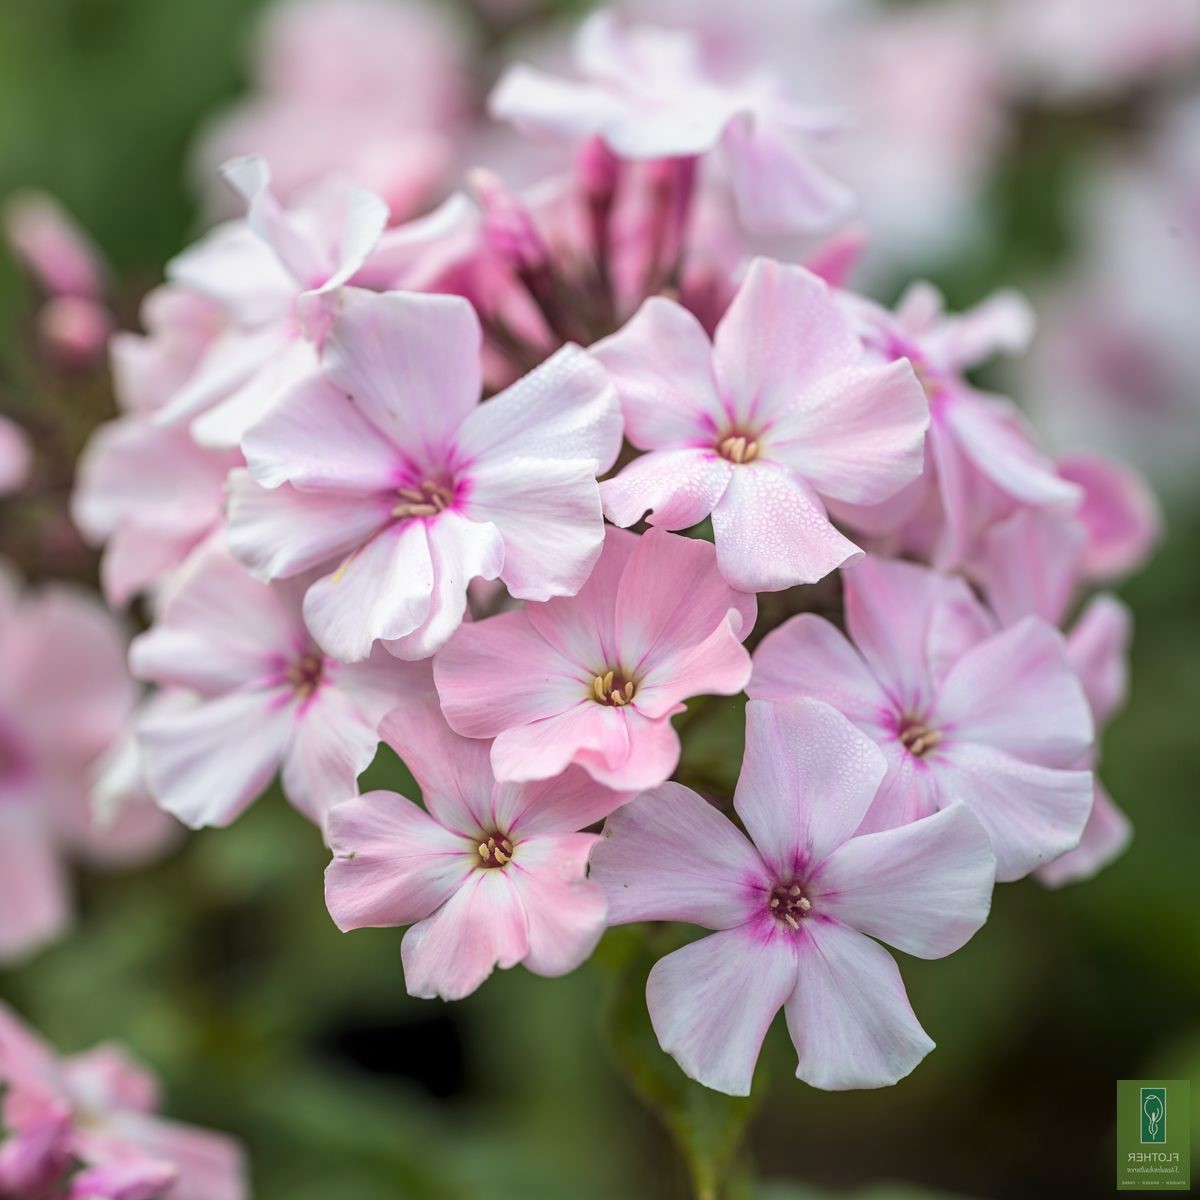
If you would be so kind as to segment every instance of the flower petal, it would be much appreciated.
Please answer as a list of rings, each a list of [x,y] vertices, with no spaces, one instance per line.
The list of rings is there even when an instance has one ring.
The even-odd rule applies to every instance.
[[[792,408],[777,417],[771,427],[766,452],[806,480],[821,496],[856,505],[874,505],[891,498],[922,475],[925,433],[929,423],[929,409],[925,394],[907,359],[900,359],[885,365],[847,368],[827,375],[817,386],[795,398]]]
[[[773,630],[763,639],[754,655],[753,675],[747,689],[750,698],[768,700],[788,700],[806,697],[827,702],[854,722],[874,722],[890,708],[889,701],[861,656],[841,632],[830,622],[812,613],[801,613]]]
[[[822,388],[829,373],[859,364],[863,357],[862,345],[827,284],[802,267],[787,265],[757,257],[718,328],[714,340],[713,364],[719,391],[736,422],[757,425],[786,414],[804,394]]]
[[[464,456],[475,466],[502,464],[516,458],[582,461],[593,464],[593,475],[609,470],[615,460],[621,444],[622,418],[615,391],[600,363],[588,352],[569,344],[498,395],[474,408],[464,420],[456,440],[459,454]]]
[[[1067,638],[1066,645],[1067,656],[1081,683],[1097,726],[1107,723],[1124,703],[1128,688],[1128,658],[1132,629],[1132,615],[1127,607],[1114,596],[1103,594],[1093,598],[1076,621]]]
[[[461,999],[479,988],[497,965],[506,970],[524,959],[529,951],[527,919],[520,895],[504,870],[477,868],[440,909],[405,933],[401,948],[407,991],[412,995],[424,998]]]
[[[340,930],[407,925],[427,917],[464,885],[475,867],[474,848],[465,838],[447,830],[414,803],[393,792],[375,791],[337,804],[329,814],[327,832],[334,857],[325,875],[326,904],[335,923]]]
[[[1129,819],[1117,806],[1098,779],[1095,783],[1093,806],[1078,846],[1037,871],[1037,879],[1047,887],[1056,888],[1071,883],[1090,879],[1121,855],[1132,840],[1133,830]]]
[[[623,527],[631,526],[650,513],[646,519],[654,526],[671,530],[685,529],[697,524],[711,513],[726,490],[735,465],[710,449],[690,447],[650,452],[629,463],[616,477],[602,482],[599,487],[605,514],[614,524]]]
[[[591,834],[574,833],[564,836],[527,838],[520,841],[508,870],[523,904],[528,925],[529,950],[523,962],[527,969],[539,975],[554,977],[569,973],[589,957],[605,930],[605,897],[600,887],[587,878],[588,855],[599,838]]]
[[[804,699],[785,702],[750,700],[746,712],[746,750],[734,798],[735,809],[764,859],[784,881],[816,865],[851,836],[864,817],[884,777],[887,765],[878,747],[836,710],[815,700]]]
[[[478,405],[481,389],[481,333],[478,318],[469,302],[461,297],[400,292],[376,293],[348,289],[326,342],[324,366],[329,379],[349,395],[357,408],[388,438],[433,461],[443,458],[463,419]]]
[[[721,572],[733,586],[745,592],[778,591],[801,583],[815,583],[843,564],[862,555],[862,551],[837,531],[828,519],[821,502],[806,484],[772,462],[757,462],[738,466],[732,474],[728,488],[712,514],[714,534]]]
[[[762,937],[745,927],[716,932],[665,957],[651,970],[647,984],[647,1004],[654,1029],[662,1048],[676,1060],[685,1074],[708,1087],[731,1095],[749,1096],[755,1066],[767,1029],[796,986],[796,957],[787,939],[779,936]]]
[[[829,1090],[888,1087],[909,1074],[934,1046],[912,1012],[897,965],[885,949],[867,937],[835,921],[807,922],[803,927],[811,941],[801,950],[795,989],[786,1005],[787,1024],[799,1058],[797,1076],[813,1087]]]
[[[1093,778],[1090,771],[1057,769],[1024,761],[987,745],[955,743],[939,750],[936,779],[943,806],[958,801],[968,805],[988,833],[997,859],[996,879],[1001,882],[1013,881],[1050,862],[1077,846],[1093,804]]]
[[[303,614],[313,636],[324,651],[343,662],[356,662],[368,658],[375,640],[392,641],[418,629],[429,618],[435,579],[425,521],[409,520],[386,527],[346,559],[336,571],[312,584],[305,597]]]
[[[698,320],[681,305],[661,297],[650,297],[620,331],[591,348],[616,387],[625,421],[625,436],[636,446],[643,450],[713,443],[728,419],[712,370],[712,343]]]
[[[611,925],[647,920],[683,921],[713,929],[729,929],[747,922],[754,912],[765,907],[765,894],[770,886],[769,871],[754,847],[729,819],[693,791],[672,781],[647,791],[608,817],[600,844],[592,851],[591,875],[603,888],[608,900],[608,920]]]
[[[1031,617],[975,646],[947,672],[934,712],[935,726],[951,729],[954,740],[985,745],[1045,766],[1074,766],[1093,744],[1093,722],[1084,692],[1068,660],[1064,641],[1059,632],[1038,618]]]
[[[814,903],[824,915],[921,958],[940,958],[960,948],[983,925],[988,916],[995,872],[995,859],[985,829],[965,806],[957,804],[903,827],[854,837],[839,847],[821,864],[814,879]]]
[[[0,963],[11,963],[61,935],[69,923],[71,915],[66,872],[43,816],[27,804],[13,803],[8,796],[0,798]],[[0,1063],[3,1059],[3,1036],[0,1030]]]
[[[285,484],[269,490],[254,482],[247,471],[235,471],[230,474],[227,542],[231,553],[261,580],[290,577],[339,559],[368,540],[388,523],[395,500],[384,492],[368,498],[356,493],[304,492]]]

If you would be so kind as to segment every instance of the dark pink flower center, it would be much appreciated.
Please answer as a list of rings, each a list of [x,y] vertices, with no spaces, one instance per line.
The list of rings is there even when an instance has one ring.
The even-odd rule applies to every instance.
[[[477,847],[477,851],[481,861],[481,865],[486,868],[503,868],[511,859],[515,848],[510,838],[497,831],[490,834],[481,840]]]
[[[906,718],[900,727],[898,735],[901,743],[914,756],[921,757],[938,745],[942,739],[942,734],[937,730],[932,728],[922,720],[914,718]]]
[[[300,699],[306,699],[312,695],[321,684],[325,669],[325,658],[319,651],[313,650],[306,653],[288,667],[285,673],[286,680]]]
[[[772,917],[780,924],[793,931],[799,930],[800,922],[808,918],[812,910],[812,904],[803,886],[798,882],[778,883],[771,893],[768,902],[768,908]]]
[[[625,675],[621,668],[613,668],[596,674],[592,681],[590,695],[597,703],[615,707],[623,707],[631,703],[637,692],[637,682]]]
[[[754,461],[760,453],[760,443],[756,435],[748,431],[735,429],[728,432],[718,440],[715,447],[718,453],[724,458],[738,465]]]
[[[417,485],[398,488],[396,492],[401,501],[392,509],[392,516],[398,519],[435,516],[450,505],[454,498],[454,486],[449,481],[432,479],[426,479]]]

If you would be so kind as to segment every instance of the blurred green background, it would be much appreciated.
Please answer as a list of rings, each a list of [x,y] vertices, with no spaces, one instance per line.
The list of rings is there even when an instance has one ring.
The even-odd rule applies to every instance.
[[[126,1042],[162,1074],[173,1116],[234,1131],[247,1143],[259,1200],[492,1200],[673,1200],[690,1194],[684,1160],[619,1063],[648,1033],[638,1019],[644,950],[621,930],[575,975],[554,982],[506,971],[456,1007],[405,995],[396,930],[338,934],[322,906],[324,852],[317,834],[272,793],[232,829],[194,835],[172,859],[148,871],[82,879],[82,915],[74,935],[18,971],[0,974],[0,992],[67,1051],[112,1038]],[[1120,590],[1137,615],[1131,703],[1105,737],[1103,777],[1137,826],[1131,851],[1097,880],[1053,894],[1030,882],[999,888],[990,924],[961,952],[942,962],[902,961],[912,1003],[939,1048],[911,1078],[883,1092],[827,1095],[791,1078],[792,1052],[779,1022],[761,1062],[746,1148],[760,1200],[801,1200],[870,1186],[874,1200],[941,1193],[978,1197],[1093,1197],[1111,1191],[1115,1080],[1141,1077],[1200,1078],[1200,925],[1197,921],[1200,751],[1200,514],[1182,501],[1167,514],[1169,538],[1151,567]],[[0,0],[0,194],[31,183],[54,192],[95,237],[112,263],[126,320],[167,259],[197,230],[184,170],[186,149],[202,118],[244,88],[244,42],[258,6],[253,0]],[[986,239],[960,261],[929,266],[959,304],[1052,270],[1072,248],[1057,199],[1091,138],[1102,136],[1109,114],[1027,114],[991,195]],[[21,360],[29,301],[14,265],[0,261],[0,385],[5,412],[78,404],[82,427],[102,415],[106,398],[54,390]],[[640,1087],[668,1094],[695,1144],[719,1160],[745,1112],[690,1089],[669,1060],[655,1055]],[[689,766],[730,788],[740,755],[738,706],[726,701]],[[385,753],[371,775],[403,791],[404,769]],[[6,549],[22,541],[12,508],[0,504],[0,536]],[[42,563],[32,551],[21,565],[36,576]]]

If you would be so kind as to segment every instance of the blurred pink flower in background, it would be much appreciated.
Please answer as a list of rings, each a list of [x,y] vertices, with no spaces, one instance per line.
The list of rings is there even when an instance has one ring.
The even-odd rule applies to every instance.
[[[524,65],[510,67],[488,101],[492,116],[512,122],[524,133],[577,140],[598,136],[618,158],[633,160],[702,158],[719,147],[744,223],[762,234],[824,229],[851,210],[854,195],[821,166],[811,147],[841,130],[844,115],[797,103],[788,96],[782,82],[766,71],[725,79],[705,67],[699,42],[688,32],[623,22],[614,10],[603,10],[588,17],[579,28],[574,45],[574,63],[582,81],[565,80]]]
[[[20,490],[28,479],[32,468],[33,452],[28,435],[18,424],[4,417],[0,417],[0,496],[11,494]]]
[[[577,832],[607,815],[629,797],[600,786],[578,767],[544,783],[497,783],[489,760],[489,743],[459,737],[448,729],[434,699],[427,704],[403,708],[384,721],[383,734],[404,761],[420,787],[425,809],[392,792],[374,792],[334,807],[329,820],[330,844],[335,856],[326,876],[327,904],[339,929],[412,925],[401,943],[406,985],[411,995],[457,1000],[474,991],[496,967],[508,968],[519,962],[538,975],[565,975],[590,955],[605,928],[605,903],[600,887],[587,879],[587,857],[598,836]]]
[[[120,1046],[106,1045],[62,1059],[0,1002],[0,1088],[3,1092],[3,1120],[6,1136],[0,1136],[0,1194],[30,1200],[59,1196],[67,1200],[154,1200],[169,1195],[172,1200],[243,1200],[248,1194],[240,1148],[231,1137],[158,1117],[159,1101],[157,1081]]]
[[[213,123],[200,140],[194,156],[194,170],[212,215],[231,215],[230,199],[217,182],[216,168],[227,159],[244,154],[261,154],[271,163],[277,193],[284,202],[294,201],[302,191],[333,171],[383,198],[393,224],[417,215],[443,196],[471,102],[471,86],[466,63],[467,35],[442,4],[417,0],[287,0],[270,8],[261,28],[252,64],[252,91],[249,97]]]
[[[677,531],[712,516],[717,563],[730,584],[749,593],[815,582],[862,551],[828,520],[823,501],[830,499],[861,505],[876,504],[894,496],[919,476],[929,406],[909,363],[899,359],[884,366],[870,359],[827,285],[805,270],[758,259],[710,340],[701,325],[683,308],[664,298],[651,298],[622,330],[594,348],[620,394],[630,442],[650,452],[601,485],[606,515],[619,526],[633,525],[649,510],[651,523]]]
[[[125,665],[125,637],[101,603],[62,585],[20,595],[17,582],[5,568],[0,576],[0,660],[5,664],[0,683],[0,962],[20,958],[63,933],[70,920],[71,904],[66,864],[74,858],[112,867],[135,864],[157,854],[171,838],[175,822],[151,806],[131,803],[103,826],[93,818],[93,785],[101,759],[124,734],[139,692]]]
[[[446,719],[456,732],[475,738],[494,738],[491,759],[498,779],[521,781],[551,778],[574,762],[608,787],[632,791],[656,785],[674,773],[681,742],[669,719],[684,710],[683,699],[706,692],[730,696],[742,690],[749,676],[749,657],[741,643],[752,631],[757,611],[756,597],[733,590],[721,578],[712,544],[652,530],[641,537],[609,527],[600,559],[579,593],[463,626],[434,660],[435,679]]]
[[[66,369],[88,368],[100,361],[114,322],[105,298],[107,290],[107,272],[99,251],[54,197],[31,189],[8,197],[4,211],[4,228],[11,250],[33,279],[43,299],[35,317],[38,335],[46,353],[56,365]]]
[[[379,648],[368,661],[348,667],[322,655],[304,624],[300,609],[306,580],[270,585],[254,580],[215,540],[193,556],[171,589],[152,629],[134,640],[129,658],[138,677],[190,695],[143,711],[137,727],[145,781],[160,805],[191,827],[231,824],[267,787],[279,770],[285,795],[310,820],[322,827],[330,806],[356,793],[356,779],[376,755],[379,721],[412,691],[429,690],[428,669],[400,663]]]
[[[609,818],[593,858],[593,876],[605,890],[611,924],[650,920],[686,921],[718,931],[667,956],[654,965],[646,985],[647,1004],[658,1040],[692,1079],[732,1095],[749,1095],[755,1063],[768,1028],[781,1007],[799,1058],[797,1076],[813,1086],[836,1090],[890,1085],[910,1073],[934,1046],[912,1012],[895,961],[872,937],[922,958],[940,958],[960,948],[983,924],[989,912],[995,864],[984,829],[961,803],[892,830],[855,835],[888,771],[884,756],[833,707],[809,699],[783,704],[751,701],[746,713],[746,749],[733,804],[750,837],[693,791],[673,782],[647,792]]]
[[[962,581],[909,563],[867,558],[844,572],[848,637],[823,617],[802,613],[768,634],[756,652],[750,696],[781,701],[806,696],[832,703],[873,739],[884,752],[889,770],[864,828],[871,830],[899,826],[960,801],[968,805],[989,833],[997,860],[997,880],[1011,882],[1077,846],[1092,804],[1093,776],[1080,766],[1094,746],[1093,724],[1084,693],[1072,669],[1062,637],[1047,621],[1031,616],[1004,630]]]

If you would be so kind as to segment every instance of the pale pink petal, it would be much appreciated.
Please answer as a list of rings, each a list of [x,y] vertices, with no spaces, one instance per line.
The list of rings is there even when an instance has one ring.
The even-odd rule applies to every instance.
[[[605,890],[610,925],[647,920],[673,920],[726,930],[742,924],[765,905],[765,894],[771,885],[770,872],[748,839],[717,809],[688,788],[669,781],[646,792],[608,817],[600,844],[592,851],[591,875]]]
[[[984,538],[982,559],[977,569],[990,605],[1004,623],[1012,624],[1026,616],[1037,616],[1058,625],[1068,610],[1081,574],[1081,555],[1084,547],[1085,531],[1074,516],[1061,510],[1024,508],[990,528]]]
[[[840,566],[861,555],[862,551],[837,531],[827,517],[820,500],[805,483],[769,461],[738,465],[731,476],[728,488],[712,514],[718,561],[723,575],[735,587],[747,592],[778,591],[801,583],[815,583]]]
[[[833,851],[811,878],[813,909],[920,958],[940,958],[958,949],[982,926],[988,917],[996,862],[985,830],[965,806],[957,804],[900,828],[856,836]]]
[[[317,371],[319,363],[316,347],[303,337],[294,334],[284,340],[265,362],[234,391],[195,419],[191,425],[191,432],[199,445],[213,449],[233,449],[238,447],[248,431],[285,399],[291,388]]]
[[[1093,598],[1076,621],[1067,638],[1066,647],[1067,656],[1081,683],[1097,726],[1105,724],[1124,703],[1128,688],[1129,650],[1132,633],[1132,614],[1124,604],[1113,596],[1105,594]]]
[[[598,704],[590,699],[580,699],[570,708],[558,707],[554,713],[542,719],[504,729],[498,733],[492,749],[492,764],[498,779],[513,782],[524,782],[551,778],[561,773],[573,762],[583,766],[598,779],[607,771],[620,771],[631,759],[629,725],[639,716],[628,709],[621,710]],[[612,785],[631,789],[638,785]]]
[[[783,235],[802,230],[823,230],[850,213],[856,201],[854,192],[823,169],[807,149],[795,144],[772,123],[750,117],[731,122],[724,132],[723,143],[739,214],[748,229],[762,235]]]
[[[466,883],[477,862],[474,845],[462,836],[445,829],[418,806],[394,792],[376,791],[337,804],[328,815],[327,835],[334,857],[326,871],[325,900],[335,924],[342,930],[406,925],[426,918]]]
[[[812,1086],[826,1090],[888,1087],[908,1075],[934,1046],[912,1012],[897,965],[885,948],[836,921],[806,922],[803,928],[810,940],[800,951],[796,987],[786,1005],[787,1026],[799,1058],[797,1076]]]
[[[261,485],[272,489],[285,482],[301,489],[366,494],[395,490],[403,480],[405,460],[395,444],[363,415],[345,394],[319,375],[297,383],[270,413],[246,432],[241,444],[251,476]]]
[[[462,623],[466,608],[467,586],[475,579],[494,580],[500,575],[505,559],[505,545],[495,525],[466,518],[455,511],[449,510],[424,523],[433,575],[433,582],[427,617],[417,628],[399,638],[385,639],[384,644],[390,652],[400,658],[412,661],[427,658],[443,647]]]
[[[1083,500],[1075,514],[1087,530],[1088,539],[1082,567],[1092,580],[1109,580],[1136,570],[1148,557],[1162,536],[1162,516],[1156,499],[1144,480],[1130,469],[1115,461],[1097,455],[1075,454],[1057,460],[1058,475],[1083,489]]]
[[[925,432],[930,421],[926,396],[907,360],[900,359],[886,365],[853,367],[831,373],[816,386],[795,397],[792,408],[776,417],[764,440],[766,456],[781,461],[812,485],[820,495],[851,504],[874,505],[891,498],[919,477],[923,469]]]
[[[494,120],[510,122],[523,132],[532,135],[587,136],[621,115],[623,110],[603,88],[559,79],[524,65],[516,64],[507,70],[489,97],[488,112]]]
[[[736,610],[731,610],[725,619],[702,641],[661,658],[649,665],[632,702],[637,712],[651,719],[666,719],[681,711],[683,700],[696,695],[736,695],[746,687],[751,675],[752,665],[749,655],[741,644],[746,631]]]
[[[550,717],[582,702],[589,693],[591,681],[556,651],[530,625],[528,610],[501,614],[481,622],[463,625],[434,660],[434,675],[446,720],[456,732],[474,738],[492,737],[509,728]]]
[[[697,524],[710,514],[723,496],[735,466],[711,449],[684,448],[649,452],[630,463],[615,477],[599,484],[605,515],[616,525],[627,528],[645,517],[652,525],[671,530],[685,529]]]
[[[257,581],[218,544],[213,542],[200,550],[180,573],[152,628],[134,640],[130,655],[131,668],[138,677],[159,684],[188,688],[208,696],[244,686],[266,684],[278,674],[280,656],[290,657],[309,641],[298,611],[289,605],[280,589]]]
[[[574,595],[586,581],[600,553],[604,539],[604,525],[593,463],[516,457],[505,463],[498,462],[472,468],[469,492],[460,510],[473,521],[486,522],[503,537],[503,565],[500,575],[513,596],[542,602],[554,596]]]
[[[787,938],[760,935],[756,928],[735,928],[712,934],[665,957],[651,970],[647,984],[647,1004],[654,1029],[662,1048],[673,1057],[688,1076],[710,1088],[732,1095],[750,1095],[754,1069],[767,1029],[796,986],[796,955]]]
[[[496,966],[506,969],[523,960],[529,952],[528,925],[520,894],[505,871],[496,869],[477,868],[440,909],[405,933],[401,948],[407,991],[416,997],[455,1000],[471,994],[486,980]]]
[[[865,732],[875,739],[888,765],[888,772],[866,816],[856,832],[856,836],[897,828],[931,815],[940,808],[941,794],[938,788],[936,764],[931,760],[911,754],[891,729],[863,726]]]
[[[322,685],[313,696],[299,705],[292,741],[282,761],[282,786],[287,799],[313,822],[322,828],[331,807],[357,794],[357,778],[373,761],[380,739],[377,729],[363,717],[352,700],[335,686]]]
[[[1052,888],[1090,879],[1122,855],[1132,839],[1133,829],[1128,817],[1117,807],[1098,779],[1095,784],[1093,806],[1078,846],[1037,871],[1036,876],[1041,883]]]
[[[324,366],[330,380],[345,391],[359,410],[390,439],[433,461],[443,457],[462,421],[478,405],[481,389],[480,358],[481,336],[478,318],[469,302],[460,297],[396,292],[380,294],[349,289],[326,342]]]
[[[808,697],[828,703],[855,722],[874,722],[891,707],[877,680],[867,667],[862,657],[840,631],[828,621],[811,613],[803,613],[787,621],[765,637],[754,654],[752,677],[746,690],[753,699],[786,700]]]
[[[986,630],[978,605],[964,581],[908,563],[867,557],[845,573],[846,622],[852,640],[897,708],[920,713],[931,701],[936,680],[932,650],[954,625],[950,644],[937,657],[951,661]]]
[[[471,839],[488,829],[496,786],[490,763],[490,743],[484,740],[463,737],[450,730],[439,706],[436,692],[403,704],[389,713],[380,726],[380,734],[401,758],[420,788],[425,806],[441,825]]]
[[[333,272],[313,293],[317,295],[332,293],[350,281],[368,261],[389,221],[390,214],[387,204],[377,195],[359,186],[350,190],[346,200],[344,221]]]
[[[106,1163],[102,1165],[85,1167],[71,1178],[67,1200],[155,1200],[170,1191],[178,1193],[172,1185],[178,1181],[178,1173],[174,1165],[162,1161],[138,1158],[134,1160]]]
[[[599,886],[587,878],[588,856],[599,838],[591,834],[575,833],[566,835],[521,839],[508,868],[526,913],[529,950],[523,962],[527,969],[541,976],[557,977],[571,972],[590,956],[605,929],[605,895]]]
[[[787,412],[813,390],[823,388],[829,373],[860,364],[863,354],[861,343],[826,283],[803,268],[756,258],[715,334],[713,362],[720,392],[737,422],[767,422]]]
[[[177,1172],[178,1180],[168,1194],[171,1200],[249,1200],[250,1193],[241,1149],[234,1139],[226,1135],[150,1115],[121,1113],[116,1120],[116,1135],[121,1141],[136,1146],[142,1153],[172,1165]]]
[[[59,937],[65,931],[71,916],[66,874],[44,818],[30,806],[10,802],[7,797],[0,799],[0,962],[12,963]],[[5,1048],[0,1035],[0,1052]]]
[[[714,444],[728,418],[713,372],[711,340],[697,319],[681,306],[661,297],[651,297],[619,332],[596,344],[591,352],[599,359],[616,388],[624,415],[626,437],[640,449]]]
[[[964,655],[947,673],[935,708],[935,727],[948,729],[954,741],[981,744],[1048,766],[1074,766],[1093,743],[1093,722],[1083,690],[1067,658],[1065,643],[1059,632],[1037,618],[1029,618],[983,642]]]
[[[944,805],[960,801],[969,806],[987,832],[997,859],[996,879],[1002,883],[1019,879],[1077,846],[1093,804],[1093,779],[1091,771],[1058,769],[1027,762],[987,745],[955,743],[939,750],[936,774],[938,790]]]
[[[746,709],[746,751],[734,798],[735,808],[760,853],[781,879],[789,878],[817,865],[856,831],[887,772],[885,760],[877,747],[836,710],[818,701],[804,699],[785,702],[751,700]]]
[[[632,798],[633,794],[627,791],[617,791],[600,785],[580,767],[570,767],[560,775],[549,779],[518,784],[507,782],[497,783],[491,796],[493,817],[496,827],[514,834],[521,838],[571,833],[587,827],[603,819]],[[487,745],[470,741],[474,745]]]
[[[227,541],[230,550],[257,578],[268,579],[294,576],[338,559],[365,542],[390,521],[395,498],[383,492],[370,497],[357,493],[305,492],[284,484],[272,489],[262,488],[244,471],[235,471],[230,475]]]
[[[1006,290],[995,293],[963,314],[942,318],[924,340],[930,350],[947,369],[957,372],[973,367],[1000,353],[1013,355],[1025,352],[1034,336],[1036,320],[1034,312],[1028,301],[1018,292]]]
[[[278,770],[292,732],[296,712],[284,693],[238,692],[198,703],[186,710],[150,714],[138,727],[148,787],[161,806],[191,828],[229,825],[265,790]]]
[[[622,417],[613,386],[597,358],[576,346],[568,344],[500,394],[469,411],[456,438],[457,452],[475,467],[505,463],[514,458],[579,460],[593,465],[593,475],[609,470],[621,446]]]
[[[235,324],[234,335],[240,337],[245,326],[260,327],[285,316],[296,297],[296,283],[270,248],[241,220],[223,222],[167,263],[166,274],[169,282],[211,299],[232,316]]]
[[[1012,406],[995,398],[971,394],[956,397],[956,402],[946,406],[943,418],[973,465],[1003,491],[1015,499],[1031,505],[1075,505],[1081,497],[1081,489],[1059,477],[1052,463],[1040,454],[1024,421]]]
[[[385,528],[344,560],[337,570],[312,584],[305,597],[303,615],[313,636],[325,652],[344,662],[357,662],[368,658],[375,640],[392,641],[419,629],[429,617],[436,579],[424,520],[409,520]]]
[[[674,676],[673,665],[696,648],[724,625],[735,645],[750,634],[758,613],[755,597],[733,590],[719,575],[714,547],[707,541],[675,536],[655,528],[641,537],[627,562],[618,589],[615,616],[620,665],[632,675]],[[732,691],[741,691],[745,678]],[[748,655],[741,653],[748,668]]]
[[[618,589],[626,564],[640,541],[636,534],[606,527],[604,546],[588,580],[574,597],[556,598],[544,603],[529,606],[526,611],[531,626],[562,656],[586,672],[595,672],[619,662],[620,648],[616,640],[616,606]]]

